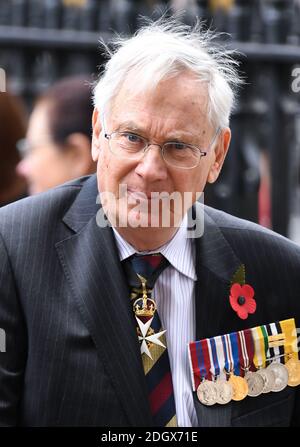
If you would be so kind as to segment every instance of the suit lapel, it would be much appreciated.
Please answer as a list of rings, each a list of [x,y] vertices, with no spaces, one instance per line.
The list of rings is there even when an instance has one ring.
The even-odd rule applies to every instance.
[[[195,239],[196,247],[196,266],[197,280],[195,294],[196,322],[196,340],[208,338],[232,331],[234,326],[235,313],[231,308],[229,302],[229,294],[232,277],[242,263],[237,257],[223,235],[220,229],[210,217],[204,207],[204,232],[201,238]],[[231,422],[231,404],[223,406],[206,407],[199,402],[196,393],[194,393],[194,401],[198,418],[199,426],[230,426]]]
[[[64,222],[76,233],[72,236],[56,244],[57,252],[72,293],[86,325],[90,332],[100,357],[105,367],[128,418],[130,425],[137,426],[146,426],[152,424],[146,389],[147,389],[133,317],[129,304],[129,291],[119,259],[111,227],[101,228],[96,223],[96,214],[100,207],[96,205],[97,188],[95,177],[91,177],[85,185],[72,206],[64,218]]]
[[[196,271],[198,279],[196,285],[195,297],[196,311],[196,339],[206,338],[218,335],[224,331],[229,331],[233,328],[235,319],[235,313],[230,306],[229,299],[230,285],[234,274],[242,264],[223,235],[220,229],[210,217],[204,207],[204,232],[202,237],[195,239],[196,247]]]

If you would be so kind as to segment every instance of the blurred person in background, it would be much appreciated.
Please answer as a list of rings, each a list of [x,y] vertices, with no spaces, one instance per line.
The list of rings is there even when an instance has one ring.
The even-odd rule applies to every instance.
[[[37,194],[75,178],[95,172],[95,165],[91,156],[91,121],[93,109],[91,97],[91,88],[85,77],[76,76],[62,79],[53,85],[38,98],[30,117],[26,140],[20,142],[21,151],[26,155],[17,168],[18,173],[25,177],[28,182],[30,194]]]
[[[26,196],[26,184],[25,179],[19,176],[16,172],[16,166],[20,160],[20,156],[17,149],[17,141],[24,137],[26,132],[26,117],[25,110],[20,100],[5,91],[0,94],[0,207],[9,203],[17,200]]]

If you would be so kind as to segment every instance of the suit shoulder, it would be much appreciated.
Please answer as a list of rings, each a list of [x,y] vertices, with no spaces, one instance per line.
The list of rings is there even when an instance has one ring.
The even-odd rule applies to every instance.
[[[205,207],[205,211],[214,222],[227,240],[237,251],[241,250],[246,251],[257,251],[262,256],[267,256],[277,254],[284,258],[285,256],[292,257],[300,266],[300,247],[296,243],[281,235],[257,224],[228,214],[210,207]]]
[[[40,229],[44,225],[49,225],[50,222],[54,222],[61,218],[74,201],[81,190],[84,184],[89,177],[86,176],[64,184],[43,193],[23,199],[8,205],[0,209],[0,231],[3,235],[17,228],[22,229],[26,228],[32,232],[37,225]]]

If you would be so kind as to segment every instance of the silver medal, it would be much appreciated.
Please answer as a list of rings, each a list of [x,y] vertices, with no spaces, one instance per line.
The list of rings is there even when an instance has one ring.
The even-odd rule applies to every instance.
[[[200,402],[205,405],[210,406],[216,404],[217,400],[217,388],[214,382],[206,380],[204,380],[199,386],[197,390],[197,395]]]
[[[227,381],[224,379],[218,379],[215,383],[217,390],[217,396],[216,403],[223,405],[229,403],[232,399],[233,394],[233,390],[231,384]]]
[[[248,396],[252,397],[256,397],[263,393],[264,385],[264,380],[262,376],[263,375],[258,374],[255,372],[248,371],[245,376],[245,378],[248,384]]]
[[[274,373],[275,379],[274,384],[272,388],[272,391],[277,392],[281,391],[287,386],[289,378],[289,376],[287,368],[282,364],[277,362],[273,362],[268,366],[266,370],[268,371],[272,371]]]
[[[274,387],[275,383],[275,376],[274,371],[263,368],[257,371],[257,374],[260,374],[262,377],[264,381],[263,393],[267,393],[271,392]]]

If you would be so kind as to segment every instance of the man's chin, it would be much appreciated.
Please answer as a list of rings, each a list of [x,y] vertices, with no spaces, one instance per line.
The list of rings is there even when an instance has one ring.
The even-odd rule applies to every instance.
[[[167,212],[164,209],[164,213],[161,213],[142,211],[133,208],[128,210],[127,215],[120,215],[118,220],[120,225],[127,226],[131,228],[138,228],[153,229],[151,230],[166,228],[175,227],[179,225],[182,219],[178,217],[176,220],[172,211]]]

